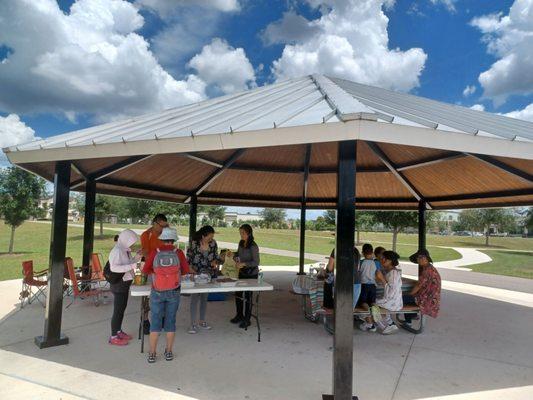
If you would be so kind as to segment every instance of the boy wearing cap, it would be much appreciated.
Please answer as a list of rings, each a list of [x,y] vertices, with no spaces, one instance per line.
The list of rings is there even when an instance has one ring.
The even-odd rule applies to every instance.
[[[153,364],[156,360],[156,351],[159,333],[163,329],[166,333],[166,345],[164,354],[167,361],[171,361],[174,357],[172,351],[176,328],[176,314],[179,306],[180,294],[181,275],[189,273],[189,265],[183,252],[173,245],[177,240],[177,229],[164,227],[159,238],[164,244],[156,249],[151,251],[147,258],[143,271],[143,273],[152,275],[152,287],[150,297],[151,320],[149,342],[150,340],[150,348],[148,356],[148,362]]]

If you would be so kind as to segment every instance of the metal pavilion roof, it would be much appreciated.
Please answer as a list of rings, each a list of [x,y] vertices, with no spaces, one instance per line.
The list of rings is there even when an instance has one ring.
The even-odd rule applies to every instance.
[[[487,194],[487,205],[497,204],[492,200],[499,198],[508,204],[533,204],[533,123],[479,111],[321,75],[311,75],[185,106],[80,130],[4,149],[11,162],[50,180],[55,160],[72,160],[76,166],[71,189],[83,190],[85,176],[99,181],[99,192],[187,202],[192,194],[205,194],[203,201],[248,205],[264,205],[297,207],[301,199],[302,173],[309,166],[310,192],[316,192],[314,207],[334,206],[334,157],[330,145],[342,140],[356,140],[364,142],[358,150],[358,172],[363,178],[359,196],[371,202],[373,207],[413,208],[418,198],[432,198],[437,207],[466,207],[476,203],[475,193]],[[186,177],[160,179],[156,173],[145,181],[138,175],[143,171],[156,169],[170,162],[196,171]],[[457,178],[456,188],[439,193],[426,180],[442,180],[444,167],[449,167],[448,178]],[[388,194],[364,181],[379,173],[391,190]],[[258,179],[275,185],[283,182],[285,196],[253,184]],[[228,191],[216,185],[239,185],[246,180],[247,190]],[[459,175],[471,170],[470,183],[460,182]],[[313,147],[313,157],[307,156],[305,148],[310,143]],[[179,164],[185,156],[191,164]]]

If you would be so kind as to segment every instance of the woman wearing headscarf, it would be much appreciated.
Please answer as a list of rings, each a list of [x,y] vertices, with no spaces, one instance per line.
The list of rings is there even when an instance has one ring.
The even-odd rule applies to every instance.
[[[108,341],[112,345],[126,345],[132,337],[122,330],[122,322],[124,317],[124,313],[128,303],[129,289],[134,278],[134,271],[138,261],[140,261],[142,255],[139,251],[136,255],[132,255],[131,246],[137,242],[138,236],[134,231],[127,229],[120,233],[115,245],[109,255],[109,264],[111,272],[117,274],[124,274],[117,282],[110,285],[111,291],[114,296],[114,304],[113,313],[111,321],[111,336]]]

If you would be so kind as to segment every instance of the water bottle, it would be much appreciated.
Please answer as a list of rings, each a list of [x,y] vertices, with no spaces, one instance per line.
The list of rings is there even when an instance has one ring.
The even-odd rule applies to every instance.
[[[257,281],[259,285],[262,285],[263,281],[263,273],[261,269],[258,274],[258,278]]]

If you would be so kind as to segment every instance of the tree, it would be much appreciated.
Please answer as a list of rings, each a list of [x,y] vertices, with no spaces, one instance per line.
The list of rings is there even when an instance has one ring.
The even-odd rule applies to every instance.
[[[207,213],[209,220],[211,221],[214,226],[221,226],[222,222],[224,221],[226,208],[222,206],[209,206]]]
[[[270,208],[265,208],[258,213],[262,216],[265,228],[270,228],[275,225],[281,226],[284,221],[285,221],[286,217],[286,212],[284,209]]]
[[[374,216],[373,212],[357,211],[356,209],[355,217],[356,239],[356,244],[361,244],[360,237],[360,231],[371,228],[374,223]]]
[[[533,207],[530,207],[525,213],[525,218],[524,225],[527,230],[527,236],[529,236],[529,234],[533,232]]]
[[[329,225],[333,227],[335,227],[336,223],[336,211],[334,210],[326,210],[323,215],[324,221],[327,225]]]
[[[498,208],[492,209],[477,209],[463,210],[459,216],[459,224],[472,231],[482,231],[485,235],[485,246],[489,246],[489,239],[492,227],[501,230],[505,230],[510,228],[515,222],[515,216],[508,209]]]
[[[391,229],[393,234],[392,249],[394,251],[396,251],[397,245],[397,237],[399,233],[408,227],[413,227],[417,226],[418,222],[418,214],[415,212],[389,211],[378,211],[373,213],[373,219],[375,223],[379,223],[383,224],[386,228]]]
[[[45,184],[44,180],[19,168],[14,167],[11,167],[0,170],[0,214],[4,219],[5,223],[11,227],[11,233],[8,252],[13,254],[14,244],[15,230],[27,219],[31,217],[37,217],[39,213],[38,201],[45,193]]]

